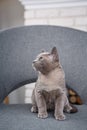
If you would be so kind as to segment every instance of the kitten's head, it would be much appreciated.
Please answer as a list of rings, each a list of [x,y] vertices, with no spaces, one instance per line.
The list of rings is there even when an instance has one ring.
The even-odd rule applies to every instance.
[[[33,66],[35,69],[43,74],[47,74],[48,73],[58,66],[59,64],[59,57],[57,52],[57,48],[55,47],[53,47],[51,51],[51,53],[47,52],[43,52],[39,54],[33,62]]]

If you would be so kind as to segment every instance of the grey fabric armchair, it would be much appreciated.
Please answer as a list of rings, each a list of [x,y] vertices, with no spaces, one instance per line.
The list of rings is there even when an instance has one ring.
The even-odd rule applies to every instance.
[[[20,27],[1,31],[0,34],[0,130],[71,130],[87,130],[87,32],[80,31],[68,28],[55,26],[27,26],[25,27]],[[37,73],[34,72],[32,68],[32,62],[36,55],[43,49],[50,51],[53,46],[57,47],[60,58],[61,63],[64,69],[66,77],[66,83],[77,91],[81,97],[84,103],[83,105],[77,106],[78,110],[78,113],[72,114],[66,114],[68,118],[64,121],[59,121],[55,120],[52,112],[49,112],[49,117],[46,119],[39,119],[36,114],[31,113],[30,110],[31,106],[32,105],[28,104],[6,105],[2,103],[5,97],[11,92],[21,86],[22,86],[27,83],[31,83],[35,81],[37,77]]]

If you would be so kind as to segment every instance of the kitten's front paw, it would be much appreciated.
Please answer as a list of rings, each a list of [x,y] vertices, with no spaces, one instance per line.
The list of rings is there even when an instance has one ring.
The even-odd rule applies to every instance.
[[[55,115],[55,119],[57,120],[61,120],[60,121],[67,119],[66,118],[64,114],[63,115],[61,114],[59,115]]]
[[[48,113],[47,112],[45,113],[38,113],[38,117],[40,118],[44,118],[43,119],[48,117]]]
[[[37,107],[32,106],[31,111],[32,113],[36,113],[37,111]]]

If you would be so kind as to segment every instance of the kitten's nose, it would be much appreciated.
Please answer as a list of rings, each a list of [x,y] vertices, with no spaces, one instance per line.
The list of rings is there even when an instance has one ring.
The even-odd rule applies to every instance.
[[[37,62],[35,61],[34,59],[33,63]]]

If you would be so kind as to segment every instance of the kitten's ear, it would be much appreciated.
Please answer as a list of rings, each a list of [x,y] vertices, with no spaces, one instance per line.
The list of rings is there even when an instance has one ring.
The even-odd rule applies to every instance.
[[[59,58],[58,54],[57,49],[56,47],[53,47],[51,51],[51,53],[53,56],[54,61],[58,61],[59,63]]]

